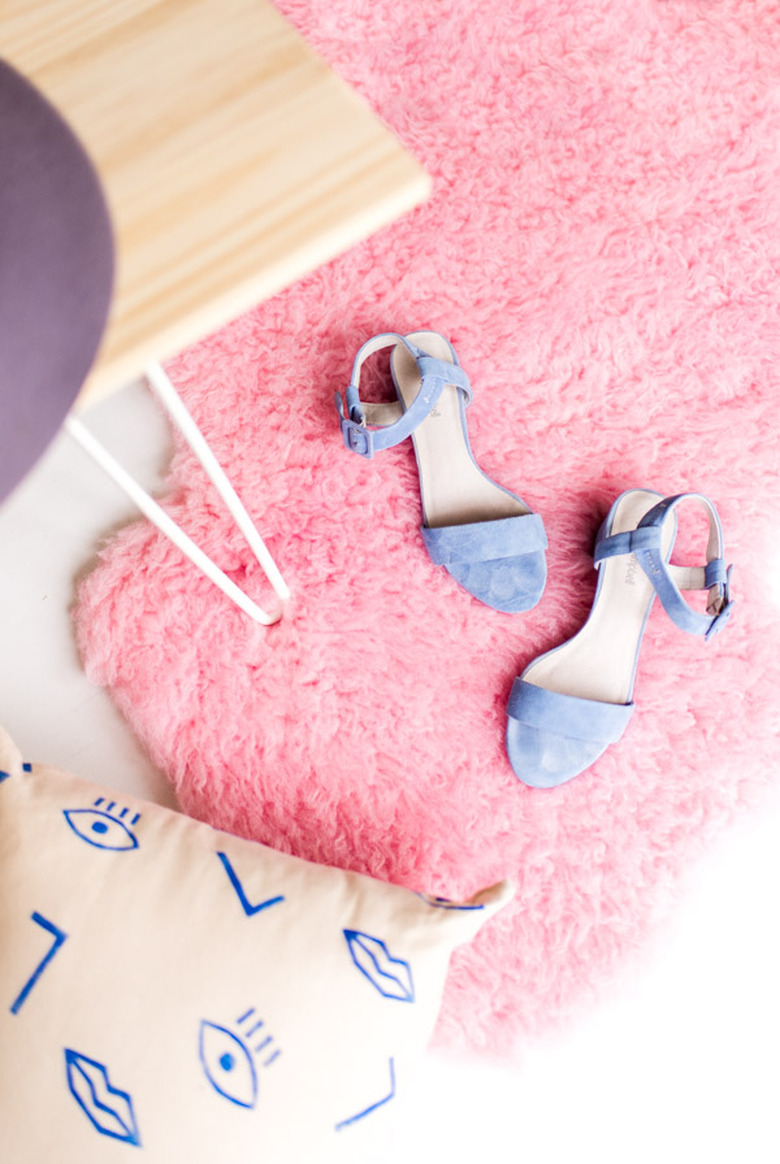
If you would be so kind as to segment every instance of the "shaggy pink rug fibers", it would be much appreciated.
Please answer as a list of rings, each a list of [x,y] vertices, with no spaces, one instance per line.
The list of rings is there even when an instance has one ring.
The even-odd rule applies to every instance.
[[[600,991],[668,906],[683,870],[744,803],[756,803],[777,770],[780,630],[770,588],[776,575],[780,487],[776,411],[780,245],[780,5],[760,0],[543,0],[417,3],[413,0],[287,0],[280,6],[339,73],[357,88],[433,174],[435,193],[427,205],[180,356],[168,370],[257,521],[295,594],[289,618],[269,631],[253,625],[146,523],[132,524],[110,543],[80,592],[75,621],[87,672],[110,692],[157,763],[169,774],[185,811],[298,855],[456,897],[507,875],[518,882],[518,898],[454,962],[438,1033],[439,1044],[505,1054]],[[645,639],[630,730],[593,768],[562,789],[536,792],[517,782],[504,753],[505,706],[513,678],[534,656],[572,634],[589,610],[595,578],[589,555],[595,530],[615,495],[632,486],[707,493],[722,515],[738,608],[729,630],[709,643],[679,633],[657,608]],[[543,514],[550,540],[548,586],[539,607],[524,615],[502,615],[478,603],[429,560],[421,542],[416,468],[410,443],[367,462],[344,451],[333,406],[361,342],[378,331],[433,327],[451,338],[476,390],[469,431],[480,466]],[[177,446],[170,475],[170,512],[239,583],[262,597],[263,577],[190,453]]]

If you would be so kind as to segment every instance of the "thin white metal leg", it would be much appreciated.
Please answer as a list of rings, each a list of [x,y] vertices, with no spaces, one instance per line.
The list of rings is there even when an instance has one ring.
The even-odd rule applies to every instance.
[[[174,543],[191,561],[243,611],[254,620],[264,625],[272,625],[283,616],[283,607],[271,614],[266,613],[209,558],[88,430],[80,420],[70,415],[65,422],[66,430],[138,507],[144,515]],[[161,367],[155,364],[147,372],[149,382],[184,436],[237,523],[275,592],[283,603],[289,598],[289,589],[247,512],[203,436]]]
[[[266,547],[244,506],[204,437],[192,418],[167,375],[159,364],[152,364],[146,371],[148,381],[173,420],[179,428],[228,508],[279,598],[284,601],[290,598],[290,592],[275,562]]]

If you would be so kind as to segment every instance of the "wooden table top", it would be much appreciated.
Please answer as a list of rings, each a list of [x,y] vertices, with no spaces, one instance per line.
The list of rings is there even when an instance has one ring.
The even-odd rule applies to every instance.
[[[117,279],[109,324],[100,353],[78,403],[85,404],[138,376],[149,362],[169,357],[424,200],[429,190],[429,177],[364,103],[332,71],[267,0],[0,0],[0,53],[51,98],[82,139],[101,175],[114,221],[117,244]]]

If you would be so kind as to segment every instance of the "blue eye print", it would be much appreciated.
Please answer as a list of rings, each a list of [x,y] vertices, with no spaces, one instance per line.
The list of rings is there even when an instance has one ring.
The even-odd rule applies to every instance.
[[[115,806],[112,802],[108,807],[108,811],[94,809],[78,809],[64,810],[63,813],[70,828],[81,839],[96,848],[115,851],[125,851],[137,848],[139,843],[136,836],[122,820],[110,813]],[[139,818],[139,814],[135,814],[130,824],[135,824]],[[124,809],[120,815],[125,815],[128,810]]]
[[[251,1007],[235,1021],[240,1034],[235,1034],[217,1024],[203,1020],[201,1024],[199,1052],[202,1066],[209,1082],[219,1095],[237,1105],[251,1109],[257,1101],[258,1083],[255,1059],[261,1062],[263,1067],[269,1067],[280,1058],[281,1051],[275,1044],[274,1036],[268,1034],[264,1020],[258,1018],[255,1007]]]
[[[203,1069],[210,1084],[223,1097],[236,1105],[250,1109],[254,1108],[257,1099],[258,1085],[256,1069],[249,1053],[241,1040],[222,1027],[210,1022],[201,1021],[199,1053]]]

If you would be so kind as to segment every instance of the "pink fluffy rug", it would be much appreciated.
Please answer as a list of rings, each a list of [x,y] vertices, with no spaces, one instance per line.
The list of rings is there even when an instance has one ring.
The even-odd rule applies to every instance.
[[[517,900],[455,959],[438,1033],[439,1044],[506,1054],[601,990],[667,907],[684,869],[742,805],[756,802],[777,771],[780,629],[769,586],[776,575],[780,484],[776,421],[780,244],[780,4],[757,0],[543,0],[418,3],[414,0],[287,0],[280,6],[328,61],[365,96],[435,177],[430,203],[176,359],[169,370],[264,533],[296,595],[288,620],[270,631],[252,625],[145,523],[134,524],[113,540],[80,590],[75,624],[88,673],[109,690],[190,813],[296,854],[455,897],[507,875],[518,881]],[[639,484],[668,493],[692,489],[713,496],[723,519],[739,609],[727,632],[707,644],[679,633],[656,609],[644,645],[633,720],[625,737],[587,773],[560,790],[539,793],[517,783],[504,753],[504,710],[513,678],[533,656],[573,633],[588,611],[595,579],[589,553],[597,525],[617,492]],[[333,406],[360,343],[375,332],[432,327],[451,337],[476,389],[469,430],[480,465],[543,514],[550,539],[548,587],[538,608],[525,615],[502,615],[478,603],[431,563],[422,547],[415,461],[409,443],[368,463],[343,451]],[[169,509],[250,592],[262,594],[261,574],[188,451],[176,450]]]

